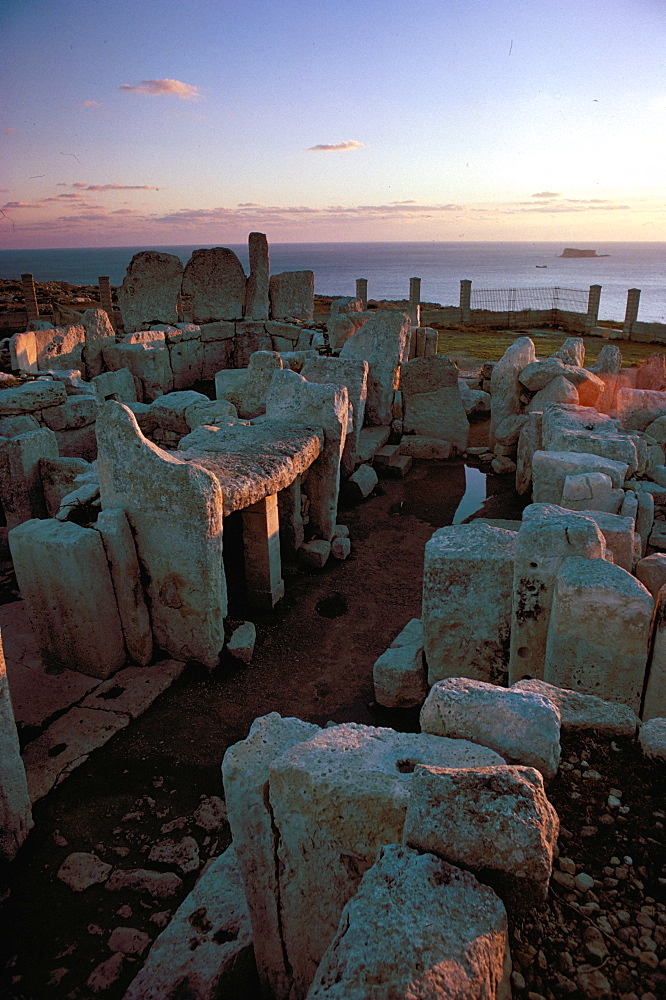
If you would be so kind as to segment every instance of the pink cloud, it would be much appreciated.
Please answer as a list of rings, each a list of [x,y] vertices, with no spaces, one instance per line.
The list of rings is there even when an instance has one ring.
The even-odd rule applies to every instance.
[[[312,147],[308,147],[308,151],[330,152],[347,151],[362,148],[366,148],[364,144],[355,140],[350,140],[332,144],[319,144]]]
[[[164,79],[144,80],[138,85],[122,84],[119,89],[130,92],[134,92],[149,96],[174,96],[181,100],[194,101],[202,97],[198,87],[184,83],[175,79],[165,78]]]

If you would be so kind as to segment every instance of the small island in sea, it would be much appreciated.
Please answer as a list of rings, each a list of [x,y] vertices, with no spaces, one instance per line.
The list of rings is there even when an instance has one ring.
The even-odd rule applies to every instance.
[[[560,257],[573,258],[607,257],[610,254],[599,254],[593,249],[579,249],[567,247],[563,251]]]

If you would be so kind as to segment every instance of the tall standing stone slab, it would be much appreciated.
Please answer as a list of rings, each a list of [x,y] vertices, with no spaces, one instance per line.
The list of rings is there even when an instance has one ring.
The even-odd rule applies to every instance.
[[[48,428],[43,427],[5,440],[0,438],[0,498],[7,525],[11,528],[33,517],[42,518],[47,516],[45,499],[41,480],[40,459],[50,459],[57,458],[59,454],[57,438],[54,432]]]
[[[382,845],[401,841],[413,769],[419,762],[445,767],[470,767],[501,763],[501,758],[491,750],[460,740],[448,740],[426,734],[408,734],[350,723],[325,729],[308,741],[285,751],[270,763],[270,801],[280,841],[278,849],[279,890],[284,947],[294,980],[290,998],[304,1000],[324,951],[334,937],[344,905],[357,892],[362,875],[372,866]]]
[[[652,642],[642,716],[644,723],[656,717],[666,718],[666,585],[659,590],[656,598],[655,611],[653,625]]]
[[[533,341],[528,337],[519,337],[505,352],[503,356],[493,367],[491,378],[491,421],[489,442],[491,449],[496,443],[495,434],[496,428],[507,416],[518,414],[521,408],[520,394],[522,389],[518,378],[525,367],[537,360]]]
[[[175,255],[154,251],[141,251],[132,257],[122,284],[118,291],[118,300],[125,330],[129,331],[141,329],[142,325],[157,322],[174,324],[178,319],[177,304],[183,276],[183,267],[179,258]]]
[[[409,348],[410,322],[408,315],[395,310],[382,310],[374,313],[361,328],[346,341],[340,353],[340,358],[357,358],[367,361],[369,365],[368,388],[366,406],[366,422],[373,426],[387,426],[391,424],[394,393],[399,387],[400,365],[406,360]]]
[[[126,656],[121,624],[108,565],[100,536],[96,531],[68,522],[47,519],[27,521],[9,532],[9,544],[18,583],[45,663],[58,667],[65,667],[105,680],[125,663]]]
[[[533,455],[538,451],[542,450],[542,430],[543,412],[530,412],[524,425],[522,426],[518,440],[516,463],[516,491],[522,496],[530,490],[532,483],[532,463]]]
[[[103,348],[115,342],[115,332],[108,315],[104,309],[87,309],[82,316],[82,324],[85,330],[85,345],[83,351],[83,356],[88,380],[101,374],[103,369]]]
[[[125,511],[134,535],[139,559],[148,580],[147,592],[154,637],[157,644],[178,660],[194,659],[211,668],[217,664],[224,642],[223,620],[227,611],[226,589],[222,557],[223,499],[218,480],[212,473],[161,449],[144,438],[131,411],[122,404],[110,401],[102,405],[97,423],[101,499],[103,509],[118,508]]]
[[[194,251],[184,270],[182,281],[181,296],[183,312],[189,321],[195,323],[207,323],[223,320],[242,319],[246,290],[246,278],[242,265],[234,252],[228,248],[216,247],[211,249],[198,249]]]
[[[548,634],[543,679],[548,683],[598,696],[606,700],[617,701],[639,712],[645,674],[654,602],[646,588],[628,572],[604,560],[588,560],[572,556],[563,562],[557,574]]]
[[[459,676],[500,684],[506,683],[508,666],[516,533],[478,523],[440,528],[425,545],[422,618],[424,633],[424,646],[430,685],[446,677]]]
[[[34,825],[32,815],[25,770],[21,755],[8,681],[1,636],[0,637],[0,861],[4,862],[13,860]]]
[[[549,623],[556,577],[563,560],[571,556],[580,556],[592,560],[603,560],[606,553],[606,545],[602,534],[594,521],[574,513],[558,517],[549,517],[546,511],[542,519],[523,521],[517,537],[514,573],[509,670],[509,684],[525,678],[544,679],[544,666]]]
[[[251,232],[248,238],[250,273],[247,280],[244,313],[245,317],[255,319],[269,319],[269,287],[270,267],[268,242],[265,233]]]
[[[403,434],[412,434],[449,441],[458,453],[465,451],[468,442],[469,424],[458,384],[458,369],[455,363],[442,354],[429,357],[417,357],[401,366],[400,385],[403,401]]]
[[[314,272],[307,270],[302,271],[284,272],[270,276],[269,289],[271,319],[276,320],[302,320],[308,322],[312,321],[314,314]]]
[[[342,476],[350,476],[358,463],[357,457],[359,436],[364,420],[367,395],[367,383],[369,368],[368,362],[359,359],[319,357],[307,360],[300,373],[307,381],[324,384],[338,384],[346,387],[353,410],[352,428],[348,430],[341,462]]]

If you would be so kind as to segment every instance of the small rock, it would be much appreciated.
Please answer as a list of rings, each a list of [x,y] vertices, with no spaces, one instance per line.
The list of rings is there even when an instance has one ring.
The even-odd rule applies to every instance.
[[[609,982],[600,970],[596,969],[589,965],[580,965],[577,971],[576,978],[579,988],[583,995],[590,1000],[600,1000],[611,995],[611,986]]]
[[[640,964],[650,969],[656,969],[659,964],[659,960],[656,954],[651,951],[641,951],[638,957]]]
[[[167,926],[171,917],[171,911],[160,911],[151,915],[149,919],[159,928],[162,929]]]
[[[127,919],[132,916],[132,909],[128,904],[124,904],[116,911],[116,915],[123,919]]]
[[[249,664],[252,658],[256,641],[256,626],[251,622],[245,622],[235,629],[227,645],[227,651],[230,655],[244,663]]]
[[[600,965],[608,955],[608,951],[603,937],[600,931],[594,927],[589,927],[585,929],[584,938],[584,949],[586,957],[595,965]]]
[[[129,870],[115,870],[105,885],[105,889],[112,891],[127,889],[148,894],[151,898],[158,899],[170,898],[179,892],[183,884],[181,879],[173,872],[161,872],[145,869],[133,869]]]
[[[594,885],[594,880],[588,873],[580,872],[574,879],[576,888],[582,892],[588,892]]]
[[[92,923],[87,926],[87,932],[91,935],[99,936],[103,934],[103,929],[97,924]]]
[[[341,561],[346,560],[351,551],[351,540],[347,537],[337,537],[332,540],[330,553],[333,558]]]
[[[576,867],[575,863],[572,859],[565,857],[560,857],[558,861],[558,865],[560,870],[571,875],[575,875],[576,871]]]
[[[110,936],[108,943],[109,949],[115,952],[120,952],[125,955],[130,955],[141,956],[150,943],[150,937],[145,933],[135,928],[129,927],[118,927],[113,930]]]
[[[160,826],[160,832],[163,834],[167,834],[184,828],[187,824],[187,817],[179,817]]]
[[[580,832],[581,836],[585,838],[589,838],[595,836],[598,832],[598,827],[591,825],[587,825],[582,827]]]
[[[57,874],[58,878],[74,891],[80,892],[92,885],[105,882],[112,870],[112,866],[104,862],[94,854],[83,852],[74,852],[64,860]]]
[[[200,863],[198,845],[195,839],[189,835],[177,842],[171,839],[159,842],[151,847],[149,854],[150,861],[171,865],[176,865],[183,874],[198,870]]]
[[[65,837],[61,834],[59,830],[56,830],[52,835],[52,839],[56,846],[63,847],[67,846],[68,842]]]
[[[526,983],[524,978],[520,972],[513,971],[511,975],[511,980],[512,984],[516,989],[520,990],[524,990],[526,987]]]
[[[576,888],[574,878],[570,873],[559,871],[554,871],[552,875],[552,880],[566,890],[572,891]]]
[[[305,543],[298,549],[298,556],[302,563],[309,568],[314,569],[322,569],[327,561],[331,551],[331,543],[322,539],[315,539]]]
[[[87,982],[87,986],[95,993],[108,989],[111,986],[118,980],[122,972],[124,961],[124,956],[120,953],[116,953],[95,968],[88,978]]]
[[[226,806],[223,800],[217,796],[210,796],[204,798],[194,813],[193,817],[196,825],[209,832],[219,830],[227,819],[227,813]]]

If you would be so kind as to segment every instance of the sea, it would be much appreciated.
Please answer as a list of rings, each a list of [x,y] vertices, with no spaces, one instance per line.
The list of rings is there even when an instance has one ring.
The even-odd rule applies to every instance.
[[[367,278],[369,299],[408,299],[410,276],[421,277],[421,301],[450,305],[458,305],[460,279],[471,279],[473,289],[536,289],[556,287],[586,291],[592,283],[602,285],[600,319],[623,321],[628,288],[641,288],[639,319],[646,322],[666,322],[666,242],[613,242],[601,244],[568,244],[597,251],[596,258],[561,258],[565,243],[548,242],[344,242],[340,243],[271,243],[271,272],[307,269],[315,271],[315,293],[336,296],[354,296],[356,278]],[[96,284],[100,275],[108,275],[112,285],[120,285],[132,256],[141,250],[157,250],[177,255],[185,264],[197,245],[0,250],[0,278],[17,278],[23,273],[32,273],[37,281],[64,281],[74,284]],[[226,244],[236,252],[248,272],[247,245]]]

